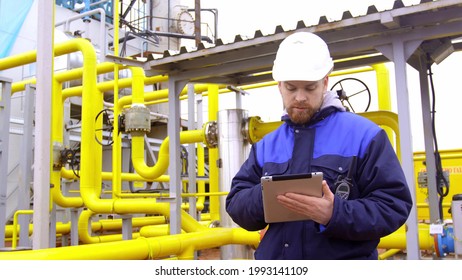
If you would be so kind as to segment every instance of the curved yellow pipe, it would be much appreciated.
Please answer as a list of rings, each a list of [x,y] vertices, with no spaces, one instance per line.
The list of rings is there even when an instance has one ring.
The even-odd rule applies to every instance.
[[[96,87],[96,54],[93,47],[90,42],[82,38],[78,38],[54,45],[54,55],[57,56],[74,52],[80,51],[83,55],[84,60],[83,65],[83,79],[85,82],[83,86],[83,90],[88,96]],[[6,58],[0,59],[0,70],[4,70],[36,62],[37,52],[38,51],[34,50],[11,56]],[[69,204],[81,206],[81,202],[78,198],[74,200]],[[53,90],[56,91],[58,83],[54,79],[54,86]],[[56,196],[57,200],[62,199],[62,197]],[[54,200],[53,193],[53,189],[52,192],[52,197]],[[53,181],[53,175],[51,179]]]
[[[148,179],[154,179],[162,175],[167,171],[169,163],[169,137],[166,137],[162,143],[159,149],[158,155],[158,159],[157,163],[153,166],[148,166],[145,161],[144,154],[144,135],[138,136],[132,136],[132,160],[135,171],[141,176]],[[184,131],[180,132],[180,143],[183,144],[190,143],[205,142],[204,134],[204,130],[192,130],[190,131]]]
[[[89,226],[91,218],[95,213],[90,210],[85,210],[80,213],[78,223],[78,227],[79,239],[82,243],[87,244],[106,242],[111,242],[123,240],[122,234],[98,235],[92,236],[89,232]],[[139,233],[133,232],[132,237],[133,239],[139,237]]]
[[[58,72],[54,73],[54,79],[58,82],[62,83],[66,81],[81,79],[83,72],[83,67],[79,67],[81,68],[77,68],[65,71]],[[17,92],[24,91],[27,84],[36,84],[36,77],[12,83],[12,88],[11,93],[12,95]],[[100,74],[107,73],[113,71],[113,67],[114,63],[110,62],[105,62],[97,64],[97,73]],[[81,92],[82,87],[79,85],[80,91]]]
[[[17,245],[18,229],[18,216],[21,215],[28,215],[33,214],[33,210],[19,210],[15,212],[13,217],[13,221],[12,244],[12,248],[15,249]]]
[[[63,247],[55,248],[26,251],[4,252],[0,253],[0,260],[134,260],[157,259],[169,257],[173,255],[180,256],[179,259],[192,259],[191,251],[218,247],[230,244],[236,244],[249,245],[257,248],[260,238],[259,232],[249,232],[239,228],[215,228],[204,231],[180,234],[149,238],[140,238],[132,240]]]
[[[378,125],[387,127],[393,130],[395,134],[395,140],[389,134],[389,139],[392,144],[396,144],[396,152],[399,159],[400,157],[400,137],[398,117],[396,113],[389,111],[375,111],[373,112],[367,112],[359,113],[357,114],[365,117],[374,122]]]

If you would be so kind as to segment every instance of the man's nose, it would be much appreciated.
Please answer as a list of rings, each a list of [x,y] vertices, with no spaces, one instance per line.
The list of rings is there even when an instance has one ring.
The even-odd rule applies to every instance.
[[[307,96],[303,90],[297,90],[295,94],[295,100],[298,102],[306,101],[307,100]]]

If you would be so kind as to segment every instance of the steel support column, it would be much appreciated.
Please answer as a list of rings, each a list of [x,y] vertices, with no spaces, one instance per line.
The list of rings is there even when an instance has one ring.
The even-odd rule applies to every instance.
[[[428,200],[431,223],[439,223],[440,221],[438,201],[436,172],[435,149],[433,139],[433,134],[431,125],[432,121],[431,110],[430,95],[427,72],[426,66],[428,61],[423,53],[420,57],[419,69],[417,69],[419,72],[421,95],[422,116],[424,136],[424,143],[426,155],[426,168],[427,178]]]
[[[4,246],[6,218],[7,187],[8,165],[9,135],[11,102],[11,80],[4,78],[0,77],[0,180],[1,178],[0,187],[0,248]]]
[[[31,85],[26,85],[24,100],[24,113],[23,136],[21,144],[20,162],[19,163],[20,173],[18,191],[19,191],[17,209],[20,210],[29,210],[31,201],[30,190],[29,192],[32,182],[32,157],[34,150],[33,144],[34,130],[34,112],[35,86]],[[29,215],[20,215],[18,218],[18,222],[20,226],[19,241],[18,243],[19,247],[30,247],[31,243],[29,239]]]
[[[197,193],[196,180],[196,143],[188,144],[187,152],[188,150],[188,170],[187,168],[188,176],[188,193]],[[196,126],[195,117],[195,99],[194,84],[189,84],[188,87],[188,129],[193,130],[200,129]],[[189,213],[193,218],[197,219],[198,216],[196,207],[197,199],[196,197],[189,197]]]
[[[33,243],[33,249],[42,249],[49,248],[50,202],[50,193],[51,131],[51,111],[49,107],[51,100],[53,72],[53,63],[54,57],[53,53],[54,23],[54,19],[55,3],[51,1],[38,0],[38,21],[37,46],[37,83],[36,114],[35,147],[37,147],[34,151],[34,207],[33,222],[34,226]]]
[[[181,195],[182,191],[181,168],[180,159],[180,135],[181,125],[180,112],[181,114],[180,105],[180,101],[179,97],[181,92],[186,85],[188,81],[181,80],[177,80],[173,77],[170,77],[168,84],[168,97],[169,119],[167,128],[169,140],[169,145],[170,163],[168,168],[168,172],[170,176],[170,234],[181,234],[181,207],[182,199]]]
[[[420,45],[421,41],[410,41],[406,42],[404,38],[397,36],[393,40],[391,45],[377,47],[382,53],[394,63],[395,67],[396,93],[397,96],[400,138],[401,156],[401,163],[413,201],[411,212],[406,223],[407,227],[406,237],[407,243],[407,259],[420,259],[420,251],[419,246],[418,231],[416,199],[416,195],[414,175],[413,150],[410,118],[409,95],[407,85],[407,71],[406,73],[407,60],[416,49]]]

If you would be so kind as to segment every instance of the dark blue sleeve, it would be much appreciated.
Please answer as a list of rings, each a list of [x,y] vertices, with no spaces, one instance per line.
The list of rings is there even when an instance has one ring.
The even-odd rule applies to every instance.
[[[249,156],[233,179],[231,184],[231,189],[226,199],[226,210],[235,223],[247,230],[259,230],[265,228],[267,225],[264,220],[264,216],[260,181],[262,174],[262,169],[258,164],[256,158],[256,145],[253,145],[250,152]]]
[[[405,176],[395,152],[389,141],[385,132],[381,131],[371,140],[363,157],[359,160],[355,177],[355,183],[360,192],[360,198],[352,200],[343,200],[335,196],[333,215],[331,220],[323,233],[333,237],[351,240],[365,240],[378,239],[392,233],[405,223],[412,207],[412,200]]]

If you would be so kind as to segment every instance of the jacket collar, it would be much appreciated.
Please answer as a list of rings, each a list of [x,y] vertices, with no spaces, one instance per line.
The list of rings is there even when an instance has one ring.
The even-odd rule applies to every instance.
[[[328,116],[334,112],[339,111],[346,111],[345,107],[344,107],[339,98],[336,92],[332,91],[327,91],[324,95],[324,99],[320,109],[314,115],[307,123],[303,124],[296,124],[291,121],[285,109],[283,115],[280,119],[285,122],[291,126],[304,126],[311,125],[320,121],[324,119]]]

